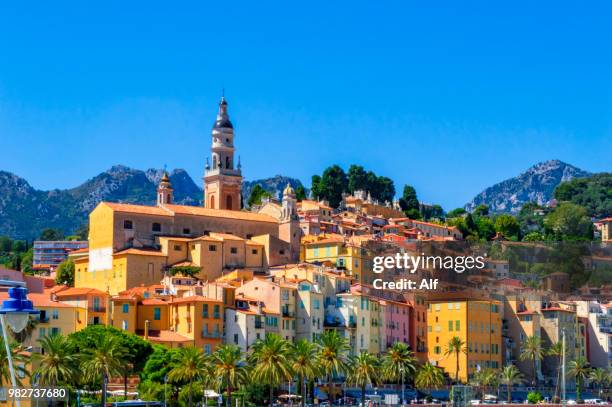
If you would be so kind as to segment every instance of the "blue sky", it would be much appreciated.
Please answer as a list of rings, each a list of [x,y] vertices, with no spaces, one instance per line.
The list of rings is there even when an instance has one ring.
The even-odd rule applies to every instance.
[[[557,158],[591,171],[612,171],[612,6],[605,2],[514,2],[493,5],[489,2],[332,1],[295,3],[279,2],[194,2],[170,3],[110,1],[93,5],[89,2],[3,3],[0,7],[0,167],[26,178],[35,188],[70,188],[117,163],[143,169],[164,166],[185,168],[198,182],[210,144],[210,133],[221,89],[225,87],[246,179],[282,174],[297,177],[308,185],[311,175],[332,164],[359,164],[394,179],[398,192],[405,183],[415,186],[421,200],[451,208],[461,205],[489,185],[515,175],[538,161]]]

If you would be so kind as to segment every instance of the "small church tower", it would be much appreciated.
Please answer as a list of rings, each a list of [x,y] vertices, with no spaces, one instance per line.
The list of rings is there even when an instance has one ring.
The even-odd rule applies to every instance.
[[[299,259],[300,245],[302,233],[297,212],[297,201],[295,191],[288,183],[283,192],[282,203],[282,208],[279,229],[279,238],[284,241],[290,244],[292,261],[298,261]]]
[[[242,197],[241,193],[242,183],[241,166],[239,161],[237,166],[234,159],[234,130],[228,114],[228,105],[225,97],[222,97],[219,106],[217,117],[212,130],[212,140],[211,153],[212,165],[207,161],[204,178],[204,206],[213,209],[217,209],[240,210]]]
[[[157,189],[157,205],[159,206],[167,204],[172,204],[173,198],[173,189],[167,171],[164,170],[164,172]]]

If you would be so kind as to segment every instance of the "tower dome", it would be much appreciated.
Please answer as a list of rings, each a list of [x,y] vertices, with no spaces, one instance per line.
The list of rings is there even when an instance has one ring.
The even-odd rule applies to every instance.
[[[292,186],[288,183],[284,190],[283,191],[283,196],[286,196],[295,195],[295,192]]]
[[[212,129],[221,129],[225,128],[230,129],[234,129],[229,117],[227,110],[228,103],[223,95],[219,104],[219,109],[217,117]]]

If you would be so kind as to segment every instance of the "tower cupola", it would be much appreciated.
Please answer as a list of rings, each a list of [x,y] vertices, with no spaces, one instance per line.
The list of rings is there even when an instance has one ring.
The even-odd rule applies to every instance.
[[[173,198],[173,189],[170,181],[169,176],[165,169],[162,177],[158,186],[157,193],[157,205],[172,204]]]

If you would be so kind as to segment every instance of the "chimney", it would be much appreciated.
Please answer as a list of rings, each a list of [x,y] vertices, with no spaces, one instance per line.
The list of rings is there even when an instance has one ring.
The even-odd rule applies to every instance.
[[[149,336],[150,321],[149,320],[145,320],[144,337],[145,340],[148,340]]]

